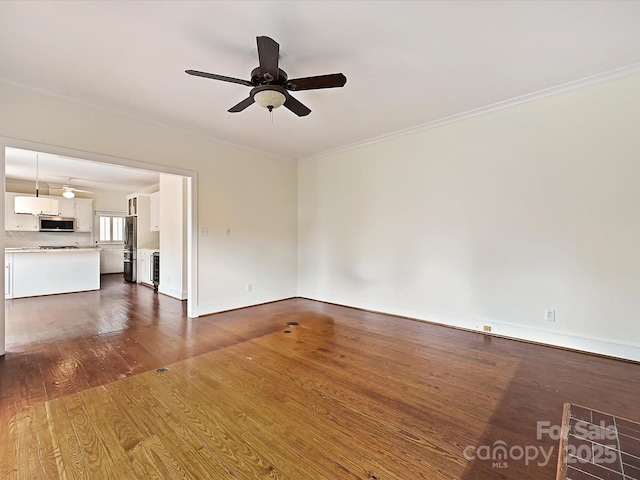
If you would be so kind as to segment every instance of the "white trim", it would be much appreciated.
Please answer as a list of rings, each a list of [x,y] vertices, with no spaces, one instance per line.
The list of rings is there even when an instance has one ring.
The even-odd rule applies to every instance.
[[[275,292],[269,292],[259,295],[249,294],[239,297],[199,305],[200,311],[200,315],[207,315],[235,309],[249,307],[258,305],[297,297],[297,293],[294,289]]]
[[[101,266],[101,270],[100,273],[101,275],[106,274],[114,274],[119,273],[117,274],[123,273],[123,268],[108,267],[103,269]]]
[[[160,284],[158,291],[158,293],[168,296],[181,301],[186,299],[187,297],[187,290],[180,290],[169,288],[164,288]]]
[[[366,146],[379,143],[420,132],[489,113],[548,97],[565,93],[585,87],[633,75],[640,73],[640,62],[622,67],[531,93],[449,116],[419,125],[333,149],[302,158],[298,162],[310,161],[346,152]]]
[[[120,157],[74,149],[47,144],[6,137],[0,137],[3,140],[6,147],[16,148],[37,151],[49,154],[80,159],[85,161],[116,165],[131,168],[171,174],[188,177],[195,174],[196,172],[184,169],[162,165],[143,162]]]
[[[198,255],[198,224],[197,220],[198,204],[198,175],[195,171],[192,176],[187,177],[187,247],[187,292],[185,297],[187,298],[187,318],[197,318],[199,315],[198,276],[199,272]]]
[[[0,168],[2,172],[2,178],[3,190],[0,202],[0,221],[3,227],[3,234],[0,238],[0,251],[2,251],[4,258],[5,240],[5,195],[6,191],[5,170],[5,156],[6,146],[4,139],[0,136]],[[4,299],[2,311],[0,313],[0,356],[6,354],[5,323],[5,301]],[[1,291],[5,291],[5,275],[2,275],[0,282]]]
[[[97,216],[127,216],[127,214],[126,210],[117,211],[101,210],[94,210],[94,215]]]
[[[468,318],[433,310],[384,304],[376,301],[366,301],[339,295],[325,294],[303,289],[298,292],[299,297],[392,315],[468,330],[484,334],[483,329],[484,325],[491,325],[491,334],[516,340],[522,340],[594,354],[604,355],[616,358],[640,362],[640,344],[614,342],[607,340],[552,331],[548,330],[485,319]]]

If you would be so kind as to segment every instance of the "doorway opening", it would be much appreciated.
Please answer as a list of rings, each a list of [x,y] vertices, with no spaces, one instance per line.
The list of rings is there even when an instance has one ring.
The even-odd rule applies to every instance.
[[[7,158],[13,150],[21,150],[35,152],[42,155],[61,159],[61,167],[57,172],[59,177],[73,178],[73,173],[64,171],[65,161],[76,162],[86,172],[96,171],[99,178],[101,172],[112,170],[118,174],[148,174],[159,178],[163,177],[177,180],[178,189],[183,188],[183,228],[186,234],[182,243],[182,251],[177,253],[181,256],[184,272],[187,316],[193,318],[198,316],[195,293],[197,289],[196,267],[197,263],[196,207],[197,189],[197,172],[188,170],[163,166],[116,157],[30,142],[0,137],[0,154],[5,190],[0,201],[4,202],[8,182],[18,175],[7,169]],[[5,354],[5,308],[0,313],[0,355]],[[4,232],[0,240],[3,252],[8,241],[5,220],[8,210],[6,205],[0,209]],[[122,211],[126,212],[126,194],[122,193],[123,202]],[[7,270],[5,265],[5,293],[8,285]],[[95,243],[95,230],[92,234],[92,243]],[[175,250],[175,241],[171,245]],[[58,195],[55,191],[51,195]]]

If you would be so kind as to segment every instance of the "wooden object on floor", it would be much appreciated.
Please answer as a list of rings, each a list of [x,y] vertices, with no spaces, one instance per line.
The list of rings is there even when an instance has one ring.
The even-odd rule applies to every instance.
[[[0,479],[62,478],[327,479],[533,480],[554,478],[557,462],[557,441],[549,436],[538,437],[538,422],[558,423],[565,402],[580,403],[588,399],[592,407],[640,420],[640,369],[637,364],[524,343],[302,299],[293,299],[189,320],[182,303],[143,286],[123,283],[121,276],[107,276],[99,292],[7,301],[8,354],[0,360]],[[486,455],[499,441],[510,447],[529,446],[551,452],[549,459],[508,458],[500,462]]]
[[[566,403],[564,409],[561,442],[561,454],[558,459],[558,469],[557,480],[640,480],[640,423],[582,406]]]
[[[568,440],[569,427],[571,412],[571,403],[565,403],[563,407],[559,444],[556,480],[566,480],[567,466]]]

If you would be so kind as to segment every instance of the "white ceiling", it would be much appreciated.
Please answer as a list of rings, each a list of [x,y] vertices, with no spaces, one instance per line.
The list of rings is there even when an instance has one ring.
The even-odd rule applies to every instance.
[[[331,1],[21,1],[0,1],[0,79],[98,106],[288,158],[301,159],[561,85],[626,67],[640,66],[640,1],[631,1]],[[249,95],[249,87],[186,75],[183,70],[193,69],[246,79],[258,64],[255,36],[268,35],[280,44],[280,66],[291,78],[341,72],[348,78],[345,88],[297,92],[293,95],[313,110],[309,116],[300,118],[283,108],[275,110],[272,123],[267,112],[254,104],[242,113],[230,114],[226,110]]]
[[[92,161],[49,154],[14,148],[6,148],[5,153],[5,175],[7,179],[34,182],[37,178],[40,188],[60,189],[64,185],[70,185],[76,188],[87,190],[106,190],[119,191],[127,193],[142,192],[159,183],[159,173]]]

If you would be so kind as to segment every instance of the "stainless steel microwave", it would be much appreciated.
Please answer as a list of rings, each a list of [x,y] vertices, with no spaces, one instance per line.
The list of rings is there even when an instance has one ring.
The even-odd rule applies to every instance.
[[[75,232],[76,224],[75,226],[76,219],[71,217],[47,216],[39,216],[39,231],[46,232]]]

